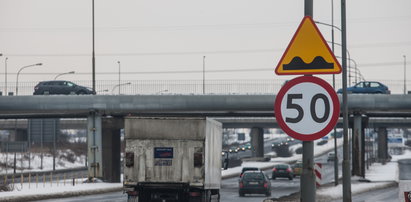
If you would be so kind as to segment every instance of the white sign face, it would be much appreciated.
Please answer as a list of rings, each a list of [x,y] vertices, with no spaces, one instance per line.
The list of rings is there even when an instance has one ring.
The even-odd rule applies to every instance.
[[[282,129],[289,135],[297,139],[303,140],[313,140],[318,139],[328,134],[335,125],[339,115],[339,103],[337,95],[331,86],[323,80],[316,77],[308,76],[303,76],[289,81],[280,91],[277,96],[275,106],[275,113],[277,121]]]
[[[331,109],[334,107],[332,102],[330,102],[331,98],[328,94],[325,89],[318,85],[313,83],[307,82],[303,82],[305,83],[300,83],[290,88],[285,94],[281,102],[281,114],[283,119],[287,124],[289,128],[298,133],[306,135],[310,135],[316,133],[320,131],[327,126],[331,119]],[[302,107],[302,112],[297,108]]]

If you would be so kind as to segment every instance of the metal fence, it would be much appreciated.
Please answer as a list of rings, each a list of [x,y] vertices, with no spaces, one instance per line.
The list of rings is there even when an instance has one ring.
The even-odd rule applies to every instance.
[[[97,94],[110,95],[118,95],[120,90],[120,94],[128,95],[163,94],[277,94],[286,79],[278,80],[274,79],[270,80],[206,80],[203,87],[203,80],[122,80],[119,85],[118,80],[96,80],[96,88]],[[388,86],[392,93],[393,94],[402,94],[404,91],[404,80],[378,80]],[[34,87],[38,82],[30,81],[32,82],[19,82],[18,91],[18,95],[32,95],[34,91]],[[75,84],[91,87],[93,82],[81,80],[77,81],[73,80]],[[11,82],[7,84],[8,92],[12,92],[15,96],[16,84]],[[338,89],[342,87],[341,77],[338,74],[335,81],[335,88]],[[0,83],[0,90],[4,96],[5,94],[5,90],[4,83]],[[332,77],[330,76],[322,77],[332,85]],[[350,86],[354,85],[355,81],[353,78]],[[407,86],[407,89],[411,90],[411,83],[409,82],[410,86]]]

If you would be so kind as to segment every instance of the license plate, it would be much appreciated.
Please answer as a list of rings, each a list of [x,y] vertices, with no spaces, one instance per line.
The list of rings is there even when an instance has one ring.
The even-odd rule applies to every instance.
[[[257,185],[259,183],[257,182],[249,182],[249,184],[253,185]]]

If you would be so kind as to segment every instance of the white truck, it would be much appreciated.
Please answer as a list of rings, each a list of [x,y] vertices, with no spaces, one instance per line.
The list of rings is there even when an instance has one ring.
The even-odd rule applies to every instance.
[[[220,196],[219,193],[221,182],[222,124],[207,118],[196,118],[168,117],[164,118],[142,117],[127,117],[125,120],[125,146],[124,185],[124,190],[128,195],[128,201],[161,201],[159,202],[184,201],[190,202],[199,201],[219,201]]]

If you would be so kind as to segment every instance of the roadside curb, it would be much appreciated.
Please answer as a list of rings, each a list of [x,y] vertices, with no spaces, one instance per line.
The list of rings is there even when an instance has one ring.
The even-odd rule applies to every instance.
[[[291,202],[300,201],[300,194],[301,193],[298,192],[285,196],[277,198],[265,199],[264,202],[280,202],[278,201],[285,202]],[[393,181],[391,182],[387,182],[378,186],[376,186],[371,188],[361,189],[357,191],[353,191],[351,195],[364,193],[369,191],[382,189],[393,186],[397,186],[398,184],[397,182]],[[337,200],[342,199],[342,196],[334,197],[324,194],[325,195],[317,194],[316,197],[316,201],[319,202],[327,202],[333,200]]]
[[[10,202],[31,201],[42,200],[60,198],[66,198],[71,197],[88,195],[99,194],[104,193],[121,191],[123,188],[121,185],[120,187],[116,187],[106,188],[87,190],[79,191],[70,191],[57,193],[45,194],[37,194],[22,196],[1,197],[0,196],[0,201]]]
[[[398,186],[398,183],[394,181],[390,181],[392,182],[384,182],[383,184],[375,185],[377,186],[361,189],[352,190],[352,191],[351,195],[355,195],[367,192],[369,191],[382,189],[387,188],[393,186]],[[320,201],[325,201],[342,199],[342,195],[340,196],[331,196],[324,194],[317,194],[317,200]]]

